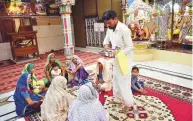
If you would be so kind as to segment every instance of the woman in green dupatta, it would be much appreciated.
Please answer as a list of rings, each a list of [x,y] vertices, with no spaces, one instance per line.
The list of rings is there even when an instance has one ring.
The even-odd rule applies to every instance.
[[[34,73],[35,71],[34,64],[30,63],[29,63],[25,65],[22,71],[22,74],[27,73],[29,73],[31,76],[32,83],[30,85],[31,90],[32,89],[34,93],[38,94],[42,94],[43,93],[47,90],[45,86],[47,82],[47,80],[46,79],[38,80],[35,75]]]
[[[55,59],[55,54],[54,53],[50,53],[47,58],[47,61],[45,67],[45,72],[46,76],[50,83],[53,78],[51,74],[52,68],[52,64],[55,63],[59,66],[58,67],[62,70],[62,76],[66,75],[65,74],[65,67],[66,66],[62,65],[62,63]]]

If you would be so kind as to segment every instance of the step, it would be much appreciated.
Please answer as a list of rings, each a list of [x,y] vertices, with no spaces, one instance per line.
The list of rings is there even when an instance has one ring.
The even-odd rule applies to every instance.
[[[133,61],[148,61],[153,60],[153,53],[146,51],[148,50],[144,51],[146,50],[140,51],[142,50],[138,51],[139,50],[135,51],[134,50],[133,57]]]

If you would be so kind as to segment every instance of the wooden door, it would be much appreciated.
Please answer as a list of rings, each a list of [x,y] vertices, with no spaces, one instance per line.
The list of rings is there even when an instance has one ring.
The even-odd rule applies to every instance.
[[[86,17],[93,16],[97,16],[97,0],[83,0],[84,6],[84,16]]]
[[[102,19],[103,12],[105,12],[107,10],[112,9],[112,1],[110,0],[97,0],[97,4],[98,10],[97,8],[98,12],[99,19]]]
[[[120,19],[118,20],[122,22],[122,11],[121,4],[120,0],[112,0],[112,8],[117,14],[117,18]]]
[[[72,14],[74,25],[75,42],[75,46],[78,47],[86,47],[86,37],[85,22],[84,14],[83,5],[83,0],[77,0],[75,5],[73,6],[72,10]]]

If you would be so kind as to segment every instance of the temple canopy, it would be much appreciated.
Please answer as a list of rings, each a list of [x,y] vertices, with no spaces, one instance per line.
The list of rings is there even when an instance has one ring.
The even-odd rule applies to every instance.
[[[147,13],[152,13],[153,10],[151,6],[141,0],[134,0],[129,7],[128,12],[130,14],[135,12],[135,10],[143,10],[149,12]]]
[[[127,12],[129,15],[126,19],[126,24],[130,24],[132,22],[144,19],[144,20],[149,21],[151,17],[153,12],[153,8],[149,5],[141,0],[134,0],[129,7],[127,11]]]

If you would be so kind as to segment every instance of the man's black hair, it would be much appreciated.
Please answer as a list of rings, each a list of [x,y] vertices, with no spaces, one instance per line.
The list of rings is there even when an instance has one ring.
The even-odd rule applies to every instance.
[[[135,70],[137,70],[139,73],[139,68],[135,66],[133,68],[132,66],[132,71]]]
[[[102,18],[103,21],[113,19],[117,17],[117,15],[115,11],[111,10],[108,10],[104,12]]]

